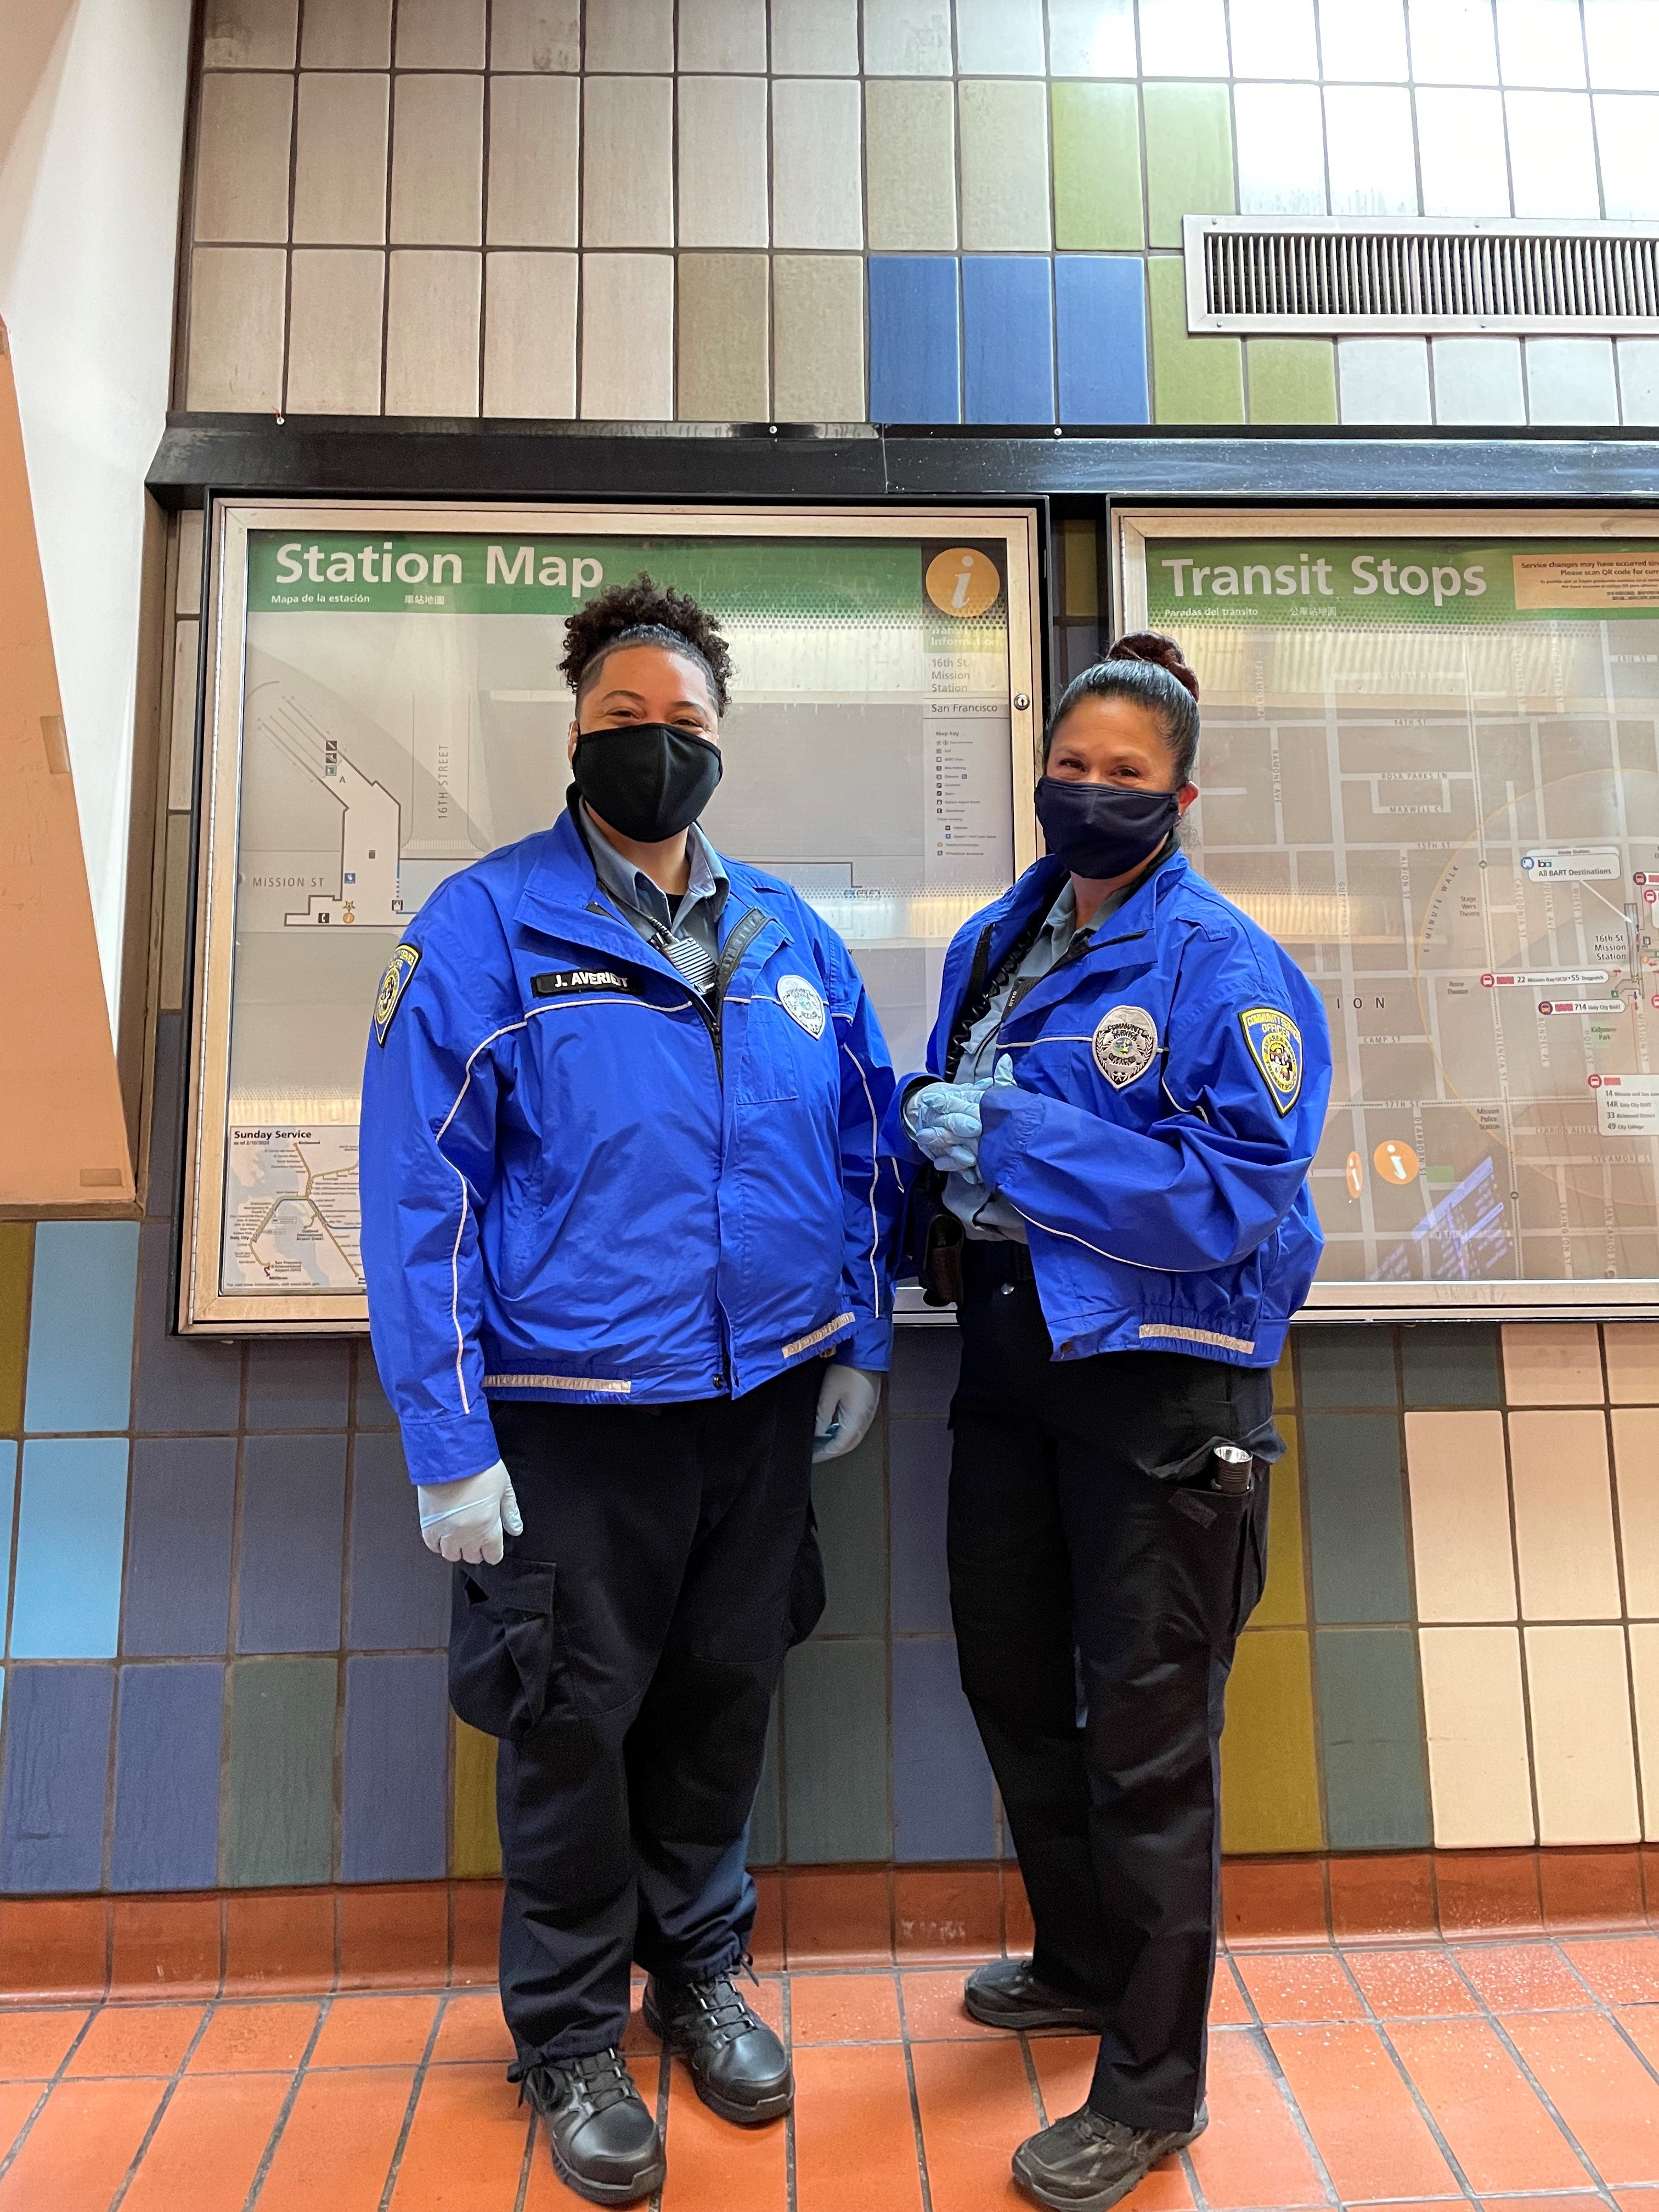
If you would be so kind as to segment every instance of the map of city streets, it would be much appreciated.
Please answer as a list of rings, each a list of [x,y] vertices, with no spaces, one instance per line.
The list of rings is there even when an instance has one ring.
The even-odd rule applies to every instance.
[[[1170,539],[1149,535],[1145,550],[1149,623],[1181,640],[1202,681],[1204,730],[1193,857],[1206,875],[1285,944],[1322,993],[1333,1035],[1335,1082],[1314,1189],[1328,1243],[1321,1279],[1328,1284],[1606,1285],[1659,1277],[1659,542]]]

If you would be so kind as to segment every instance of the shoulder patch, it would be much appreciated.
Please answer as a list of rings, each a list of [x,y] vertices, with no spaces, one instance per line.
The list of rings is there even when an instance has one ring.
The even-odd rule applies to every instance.
[[[792,973],[779,978],[775,994],[785,1012],[805,1032],[815,1040],[822,1036],[825,1026],[826,1009],[823,997],[806,978]]]
[[[1237,1016],[1248,1048],[1280,1117],[1288,1114],[1299,1097],[1303,1067],[1303,1048],[1299,1029],[1289,1016],[1275,1007],[1260,1006],[1243,1011]]]
[[[633,988],[627,977],[618,971],[606,969],[583,969],[546,972],[531,977],[532,994],[538,999],[605,992],[631,994]]]
[[[401,942],[395,949],[380,982],[374,1012],[374,1026],[377,1042],[382,1048],[408,982],[421,960],[420,948]]]
[[[1158,1030],[1153,1018],[1141,1007],[1124,1005],[1111,1008],[1096,1026],[1091,1037],[1091,1054],[1099,1072],[1115,1090],[1121,1090],[1136,1080],[1149,1069],[1158,1050]]]

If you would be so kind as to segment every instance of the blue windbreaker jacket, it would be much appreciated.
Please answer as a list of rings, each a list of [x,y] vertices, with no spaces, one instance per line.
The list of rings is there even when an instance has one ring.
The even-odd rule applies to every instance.
[[[891,1329],[890,1248],[901,1178],[878,1154],[878,1127],[893,1086],[885,1047],[858,975],[841,940],[787,884],[725,859],[731,887],[721,915],[718,1018],[607,900],[569,814],[553,829],[497,852],[444,883],[423,907],[387,968],[366,1054],[361,1147],[363,1255],[376,1364],[399,1419],[411,1478],[433,1484],[481,1472],[497,1458],[489,1398],[566,1404],[650,1404],[750,1391],[786,1368],[833,1351],[864,1368],[887,1367]]]
[[[1060,1359],[1132,1348],[1181,1352],[1246,1366],[1273,1365],[1311,1280],[1323,1244],[1306,1181],[1322,1129],[1332,1073],[1322,1001],[1298,969],[1273,940],[1174,854],[1087,940],[1036,983],[1004,1020],[997,1050],[1011,1056],[1018,1087],[994,1087],[983,1097],[980,1173],[1025,1219],[1043,1316]],[[1066,878],[1058,860],[1044,858],[957,935],[947,957],[927,1073],[942,1076],[957,1013],[1033,918],[1047,913]],[[896,1091],[884,1127],[884,1149],[913,1168],[922,1161],[901,1116],[906,1081]]]

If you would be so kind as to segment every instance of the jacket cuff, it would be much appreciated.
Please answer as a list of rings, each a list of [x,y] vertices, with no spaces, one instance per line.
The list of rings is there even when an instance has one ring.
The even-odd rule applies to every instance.
[[[906,1076],[896,1084],[882,1122],[878,1148],[883,1157],[895,1158],[914,1167],[927,1164],[927,1156],[921,1151],[910,1132],[904,1109],[909,1099],[916,1091],[940,1079],[926,1072]]]
[[[446,1483],[484,1472],[501,1458],[489,1412],[482,1403],[471,1413],[459,1417],[430,1416],[405,1418],[400,1424],[405,1463],[411,1481],[419,1486]]]
[[[836,1346],[833,1356],[836,1363],[851,1365],[873,1372],[885,1373],[890,1366],[893,1324],[890,1317],[880,1319],[861,1315],[850,1338],[842,1340]]]
[[[981,1136],[979,1150],[979,1173],[988,1186],[998,1191],[1008,1189],[1008,1176],[1042,1119],[1043,1099],[1015,1088],[994,1086],[983,1092],[981,1102]]]

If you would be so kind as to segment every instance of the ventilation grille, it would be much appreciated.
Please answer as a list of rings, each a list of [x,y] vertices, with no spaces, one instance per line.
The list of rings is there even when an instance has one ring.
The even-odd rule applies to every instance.
[[[1188,216],[1183,226],[1189,331],[1242,333],[1450,332],[1635,334],[1659,332],[1659,227],[1623,224],[1586,227],[1516,222],[1367,222]]]

